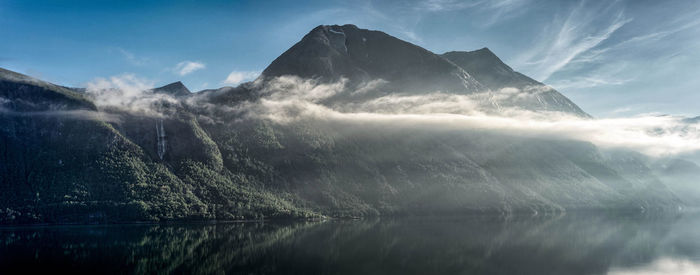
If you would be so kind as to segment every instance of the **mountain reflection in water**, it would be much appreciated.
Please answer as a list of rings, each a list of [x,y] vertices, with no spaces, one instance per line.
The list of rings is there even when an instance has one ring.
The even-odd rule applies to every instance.
[[[0,270],[5,274],[63,270],[84,273],[173,273],[228,274],[607,274],[657,274],[697,274],[700,263],[700,215],[666,216],[640,216],[601,214],[568,214],[560,217],[520,217],[507,219],[487,216],[385,219],[370,220],[281,223],[276,222],[250,223],[151,225],[64,226],[0,228]]]

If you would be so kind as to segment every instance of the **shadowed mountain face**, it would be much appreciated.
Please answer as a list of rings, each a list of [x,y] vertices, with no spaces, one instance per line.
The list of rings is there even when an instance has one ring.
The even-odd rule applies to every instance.
[[[485,97],[495,113],[504,108],[518,108],[530,111],[558,111],[579,116],[588,116],[558,92],[510,69],[488,50],[448,53],[441,56],[378,31],[363,30],[351,25],[318,27],[274,61],[255,82],[192,94],[180,81],[140,93],[121,93],[128,98],[113,97],[115,90],[68,89],[5,70],[0,71],[0,223],[198,219],[245,219],[265,217],[359,216],[368,215],[487,212],[507,215],[518,212],[536,213],[583,209],[612,209],[633,211],[677,208],[681,202],[651,170],[652,161],[637,153],[604,151],[589,143],[542,137],[523,137],[501,132],[467,128],[442,128],[438,125],[419,125],[340,120],[323,116],[300,116],[284,123],[269,116],[282,117],[332,107],[354,106],[372,100],[406,96],[413,98],[437,92],[462,98],[477,94]],[[337,86],[343,88],[317,105],[304,101]],[[382,84],[358,96],[353,91],[379,79]],[[276,93],[266,90],[275,85]]]
[[[360,82],[381,79],[391,82],[390,92],[411,93],[425,93],[439,90],[452,93],[465,94],[483,90],[483,86],[457,66],[427,50],[378,31],[360,29],[353,25],[336,26],[317,26],[299,42],[276,59],[263,72],[263,76],[270,77],[293,75],[305,78],[317,77],[325,81],[336,81],[343,77],[347,78],[352,82]]]

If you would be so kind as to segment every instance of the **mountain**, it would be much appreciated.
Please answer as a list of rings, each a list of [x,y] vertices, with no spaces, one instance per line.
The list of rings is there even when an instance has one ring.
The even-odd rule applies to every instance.
[[[292,75],[304,78],[316,78],[326,82],[337,81],[342,78],[347,78],[352,89],[359,84],[379,79],[390,82],[382,87],[377,96],[389,94],[424,94],[432,92],[440,92],[456,94],[471,94],[488,92],[490,100],[487,104],[497,108],[504,107],[519,107],[524,109],[540,111],[558,111],[586,117],[590,116],[570,100],[552,88],[514,71],[487,48],[471,52],[450,52],[438,55],[420,47],[393,37],[383,32],[360,29],[353,25],[334,25],[317,27],[271,63],[261,74],[267,78]],[[518,89],[517,94],[501,89],[512,88]]]
[[[515,94],[511,89],[530,95],[529,86],[545,86],[512,70],[489,51],[436,54],[378,31],[363,30],[351,25],[317,27],[270,64],[261,77],[251,83],[192,93],[179,81],[115,103],[100,98],[115,91],[87,91],[79,88],[69,89],[6,70],[0,71],[0,223],[69,222],[101,222],[276,218],[345,217],[384,215],[490,213],[509,215],[519,212],[533,214],[590,209],[641,211],[675,209],[683,203],[654,172],[651,159],[633,152],[604,150],[589,143],[542,137],[528,137],[474,128],[450,128],[393,121],[342,119],[343,114],[333,108],[404,97],[412,99],[438,92],[457,96]],[[556,110],[583,117],[587,115],[553,89],[536,93],[536,101],[496,101],[535,112]],[[379,79],[386,85],[357,97],[356,89]],[[311,102],[305,99],[328,93],[331,97]],[[311,116],[289,117],[310,110]],[[360,113],[359,117],[371,117],[372,113]]]
[[[343,77],[349,79],[351,83],[370,81],[378,78],[391,82],[390,93],[422,93],[438,90],[454,93],[472,93],[483,89],[482,85],[460,68],[427,50],[378,31],[360,29],[353,25],[333,26],[317,26],[300,41],[272,62],[261,74],[265,77],[276,77],[284,75],[293,75],[305,78],[319,78],[324,81],[336,81]]]

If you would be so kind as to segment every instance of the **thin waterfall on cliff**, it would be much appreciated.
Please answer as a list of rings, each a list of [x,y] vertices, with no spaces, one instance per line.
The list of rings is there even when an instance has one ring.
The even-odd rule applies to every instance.
[[[164,156],[166,149],[166,135],[164,130],[163,121],[164,120],[160,119],[156,122],[157,140],[157,152],[160,159],[162,160]]]

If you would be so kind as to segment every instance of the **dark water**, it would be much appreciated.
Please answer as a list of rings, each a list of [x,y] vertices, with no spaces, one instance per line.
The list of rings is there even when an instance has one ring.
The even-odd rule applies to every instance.
[[[0,274],[27,274],[39,271],[57,272],[66,271],[97,274],[116,273],[279,274],[608,274],[697,274],[700,270],[700,215],[667,216],[569,215],[544,218],[516,218],[506,219],[494,217],[421,218],[291,223],[234,223],[222,224],[73,226],[24,227],[0,228]]]

